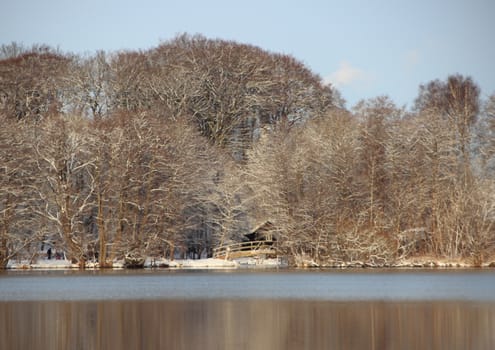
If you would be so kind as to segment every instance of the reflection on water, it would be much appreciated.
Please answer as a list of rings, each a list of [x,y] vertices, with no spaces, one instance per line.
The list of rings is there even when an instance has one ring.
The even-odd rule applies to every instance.
[[[0,349],[206,349],[435,349],[495,349],[495,302],[444,302],[434,301],[418,302],[376,301],[344,302],[326,301],[237,299],[233,300],[155,300],[127,301],[123,300],[97,301],[20,301],[0,302]]]

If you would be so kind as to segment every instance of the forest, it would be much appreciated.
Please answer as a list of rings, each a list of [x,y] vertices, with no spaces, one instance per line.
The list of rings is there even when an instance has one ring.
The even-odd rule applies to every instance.
[[[292,56],[269,52],[252,45],[194,35],[182,34],[151,49],[73,54],[40,44],[28,48],[14,42],[0,47],[0,269],[12,259],[35,259],[42,244],[50,244],[65,252],[68,258],[83,268],[88,260],[97,258],[101,267],[112,267],[112,262],[125,256],[175,257],[178,253],[187,256],[210,256],[213,248],[229,242],[238,242],[254,227],[267,221],[277,240],[277,249],[294,265],[328,266],[355,262],[382,267],[416,256],[465,260],[476,267],[495,258],[495,94],[483,93],[471,77],[457,73],[419,85],[417,98],[410,109],[395,105],[388,96],[377,96],[347,108],[340,92]]]

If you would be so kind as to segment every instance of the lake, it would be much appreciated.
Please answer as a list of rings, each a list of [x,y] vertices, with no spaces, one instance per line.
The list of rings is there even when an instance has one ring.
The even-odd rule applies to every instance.
[[[357,270],[240,270],[192,271],[184,270],[58,271],[8,271],[0,273],[0,349],[279,349],[495,349],[495,270]]]

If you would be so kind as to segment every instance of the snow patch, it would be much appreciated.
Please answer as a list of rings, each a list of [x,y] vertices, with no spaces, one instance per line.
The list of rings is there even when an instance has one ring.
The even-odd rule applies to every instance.
[[[69,260],[45,259],[40,259],[36,261],[31,263],[27,260],[23,260],[19,261],[10,260],[7,265],[7,269],[65,269],[76,268],[79,266],[76,264],[72,264]]]
[[[280,258],[274,259],[269,259],[252,257],[246,258],[241,258],[234,260],[230,260],[210,258],[200,259],[182,259],[170,260],[162,258],[152,258],[148,257],[145,261],[144,268],[169,268],[206,269],[254,267],[271,268],[286,267],[289,265]],[[72,264],[69,260],[40,259],[31,264],[28,260],[20,261],[10,260],[7,266],[8,269],[62,269],[79,268],[78,264]],[[124,260],[115,260],[112,264],[112,269],[119,269],[124,268]],[[85,267],[89,269],[99,268],[98,262],[87,262]]]

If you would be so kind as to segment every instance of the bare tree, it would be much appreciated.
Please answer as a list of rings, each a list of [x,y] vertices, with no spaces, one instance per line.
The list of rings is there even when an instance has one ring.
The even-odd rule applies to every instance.
[[[429,111],[447,119],[451,125],[452,136],[456,141],[459,154],[459,162],[462,166],[462,174],[466,187],[471,177],[470,158],[470,147],[472,139],[472,128],[477,119],[480,107],[479,96],[480,90],[470,77],[464,77],[460,75],[453,75],[448,77],[446,82],[436,80],[424,85],[420,86],[420,92],[415,104],[416,109],[423,112]]]
[[[149,64],[146,53],[142,52],[124,51],[109,55],[109,71],[108,91],[106,94],[110,100],[109,104],[112,111],[116,112],[120,111],[127,112],[139,112],[145,110],[149,110],[153,104],[151,92],[146,86],[146,78],[150,73],[149,68]]]
[[[82,57],[76,56],[72,58],[70,73],[65,77],[66,83],[70,88],[67,98],[68,100],[67,104],[71,112],[80,115],[86,115],[94,119],[100,119],[108,115],[111,107],[110,85],[112,81],[108,56],[104,51],[99,51],[94,56]]]
[[[38,243],[43,233],[43,228],[32,214],[33,200],[33,192],[29,186],[34,180],[34,174],[33,169],[35,165],[31,156],[31,152],[28,141],[29,129],[24,123],[15,121],[1,114],[0,121],[2,125],[0,132],[0,169],[1,174],[0,179],[0,268],[5,268],[9,260],[15,257],[21,258],[23,254],[32,250],[30,246],[34,245],[33,255],[38,252]]]
[[[471,79],[458,75],[448,77],[446,83],[437,80],[420,87],[420,94],[416,102],[416,109],[424,116],[428,115],[432,122],[425,123],[429,132],[430,153],[432,162],[431,203],[432,242],[434,251],[443,255],[451,256],[466,256],[466,243],[472,233],[467,222],[474,209],[465,205],[470,202],[471,194],[478,190],[473,176],[471,150],[473,138],[473,127],[478,116],[479,108],[479,88]]]
[[[0,61],[0,97],[0,108],[7,116],[17,119],[34,119],[38,120],[51,114],[56,114],[63,110],[63,97],[64,93],[63,78],[67,71],[69,63],[69,59],[48,47],[43,46]]]
[[[171,251],[171,257],[178,246],[184,250],[188,249],[189,239],[195,240],[194,232],[203,232],[206,219],[204,215],[207,193],[213,185],[213,176],[216,171],[209,147],[197,134],[184,118],[178,118],[175,123],[164,123],[163,119],[141,113],[137,115],[119,114],[105,121],[107,125],[100,134],[101,141],[99,153],[97,172],[94,176],[97,184],[97,198],[106,198],[105,202],[99,200],[99,232],[101,237],[107,232],[112,245],[109,258],[129,256],[164,255]],[[104,147],[106,136],[115,148]],[[116,221],[112,223],[112,217],[117,217]]]
[[[332,90],[327,86],[322,86],[320,78],[313,74],[299,62],[289,56],[270,54],[256,47],[227,41],[207,39],[201,36],[182,35],[150,51],[149,58],[152,74],[148,75],[148,87],[154,94],[154,100],[160,108],[166,107],[172,114],[189,115],[195,120],[202,134],[217,145],[227,147],[237,159],[244,159],[244,154],[262,125],[283,121],[292,124],[305,119],[313,113],[324,111],[332,105]]]
[[[483,110],[477,123],[476,128],[475,153],[479,162],[479,172],[481,172],[481,176],[493,177],[495,166],[495,110],[495,94],[489,97],[484,106]]]
[[[388,143],[390,139],[390,124],[401,116],[402,112],[386,97],[381,97],[367,101],[361,101],[355,108],[355,113],[361,122],[360,149],[360,164],[357,170],[360,174],[361,181],[363,181],[363,187],[367,189],[363,198],[364,202],[368,203],[367,214],[371,227],[376,227],[381,225],[380,221],[385,220],[386,207],[389,200],[387,188],[390,182],[390,175],[387,168],[388,162]]]
[[[279,247],[294,259],[295,264],[339,264],[344,262],[357,261],[373,264],[382,264],[390,261],[392,254],[387,238],[370,229],[367,221],[363,222],[362,217],[359,213],[361,203],[359,195],[360,187],[356,170],[358,166],[358,123],[348,112],[335,110],[288,131],[284,129],[278,129],[264,135],[249,154],[249,161],[246,167],[246,182],[251,186],[257,205],[257,215],[268,217],[275,226],[279,237]]]
[[[3,60],[11,58],[17,57],[29,50],[25,47],[25,46],[19,43],[15,42],[11,42],[10,44],[2,44],[0,47],[0,60]]]
[[[221,245],[243,241],[247,233],[250,233],[250,229],[256,225],[259,219],[256,215],[256,191],[252,190],[245,180],[246,179],[244,167],[233,161],[228,155],[224,155],[221,159],[221,163],[215,185],[211,190],[208,200],[212,209],[210,215],[214,230],[214,243]]]
[[[92,204],[94,189],[94,180],[91,169],[95,164],[90,152],[88,123],[84,118],[55,116],[41,124],[36,137],[33,141],[33,150],[37,164],[38,180],[33,185],[37,194],[37,201],[38,205],[36,212],[39,216],[48,220],[64,247],[69,258],[73,261],[79,263],[80,268],[84,268],[88,246],[95,238],[88,221]]]
[[[291,56],[267,52],[255,46],[184,34],[149,50],[106,53],[84,56],[68,55],[43,45],[26,48],[15,43],[0,47],[0,120],[5,126],[0,132],[0,172],[0,264],[4,266],[9,258],[44,236],[62,245],[69,257],[83,266],[93,253],[102,266],[109,266],[115,258],[174,255],[178,252],[195,256],[211,252],[212,245],[243,239],[242,235],[259,222],[271,221],[281,249],[298,263],[325,264],[355,263],[382,264],[419,253],[469,259],[480,265],[492,253],[494,229],[493,178],[495,147],[495,99],[492,95],[481,110],[478,87],[469,76],[453,75],[421,86],[414,111],[408,114],[384,96],[360,102],[351,112],[345,110],[339,93]]]

